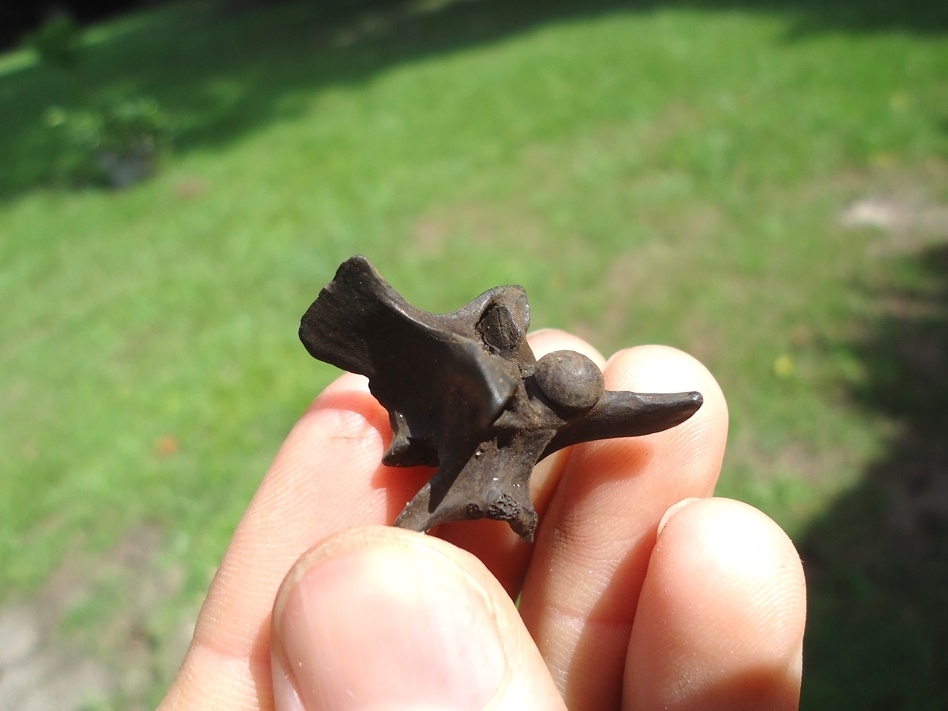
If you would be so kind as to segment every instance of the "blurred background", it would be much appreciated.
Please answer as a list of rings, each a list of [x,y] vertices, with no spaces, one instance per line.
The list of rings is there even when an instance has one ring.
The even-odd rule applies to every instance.
[[[640,1],[358,0],[310,1],[202,0],[115,4],[107,11],[76,4],[8,3],[0,17],[0,424],[0,709],[145,709],[156,705],[181,659],[200,603],[235,524],[292,423],[336,371],[309,358],[295,336],[300,316],[343,259],[363,252],[407,299],[430,311],[453,310],[495,284],[522,283],[530,295],[534,324],[574,330],[607,353],[628,345],[657,342],[685,348],[709,365],[728,397],[733,424],[719,492],[760,506],[791,534],[803,557],[810,589],[803,709],[944,709],[948,691],[948,158],[948,4],[942,0],[644,0]]]

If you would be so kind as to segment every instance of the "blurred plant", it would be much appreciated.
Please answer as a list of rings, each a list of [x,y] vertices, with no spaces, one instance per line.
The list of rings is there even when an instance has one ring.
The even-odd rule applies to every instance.
[[[59,150],[60,159],[52,172],[59,181],[73,183],[99,182],[104,181],[116,188],[128,187],[149,177],[155,172],[161,152],[169,145],[172,135],[171,120],[155,99],[135,94],[111,95],[95,103],[92,108],[70,110],[57,106],[50,107],[44,114],[44,122]]]
[[[68,70],[74,70],[79,66],[81,58],[81,29],[67,13],[59,12],[28,37],[27,42],[33,49],[42,63]]]
[[[97,149],[122,155],[133,154],[154,154],[169,143],[171,136],[171,123],[168,116],[155,99],[140,95],[113,96],[101,102],[98,110],[92,112],[98,123],[95,139]]]
[[[122,188],[144,180],[155,172],[160,152],[171,142],[171,122],[156,100],[146,96],[134,95],[107,100],[93,115],[98,125],[93,135],[95,153],[100,167],[113,187]]]
[[[101,98],[93,98],[94,94],[82,72],[82,44],[81,29],[66,13],[57,13],[28,39],[41,63],[63,70],[70,76],[86,106],[78,109],[66,109],[57,105],[49,106],[42,118],[57,153],[50,171],[55,181],[73,184],[105,181],[115,188],[123,188],[145,180],[155,172],[161,151],[169,145],[172,135],[170,118],[155,99],[130,92],[114,92]]]

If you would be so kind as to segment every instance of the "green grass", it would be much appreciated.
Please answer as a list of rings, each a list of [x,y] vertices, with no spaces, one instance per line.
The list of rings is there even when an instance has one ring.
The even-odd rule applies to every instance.
[[[820,567],[811,577],[812,622],[804,702],[807,708],[936,708],[947,691],[935,653],[946,618],[931,597],[911,593],[912,574],[894,573],[904,531],[887,529],[890,484],[903,449],[926,453],[924,465],[945,477],[935,424],[945,425],[943,378],[932,378],[922,396],[907,402],[890,396],[919,375],[910,354],[883,346],[911,334],[944,367],[945,271],[931,270],[948,235],[945,224],[912,223],[892,232],[841,227],[839,216],[851,201],[877,195],[929,212],[948,203],[948,15],[942,2],[887,8],[885,4],[736,3],[579,6],[481,1],[401,14],[349,15],[313,2],[227,15],[212,5],[171,5],[88,30],[85,82],[102,89],[130,86],[155,96],[178,120],[176,146],[156,180],[122,193],[51,185],[54,157],[40,120],[48,105],[76,106],[80,95],[68,79],[17,51],[0,59],[0,400],[0,590],[8,599],[30,594],[67,562],[106,559],[136,530],[159,531],[151,565],[175,580],[159,611],[143,620],[156,657],[166,652],[178,624],[193,614],[227,539],[288,427],[334,372],[309,360],[296,338],[297,319],[343,258],[366,253],[395,287],[424,309],[448,311],[497,283],[523,283],[530,294],[534,323],[577,330],[605,351],[644,342],[665,342],[696,353],[720,379],[732,411],[731,441],[721,491],[758,504],[788,529]],[[92,594],[68,610],[75,635],[125,613],[114,577],[93,577]],[[944,591],[948,576],[929,553],[930,534],[909,536],[925,584]],[[168,671],[157,670],[152,688],[128,691],[153,704]],[[892,543],[869,565],[877,525]],[[871,628],[869,614],[891,620],[896,631]],[[898,625],[906,614],[939,624]],[[893,299],[927,306],[890,309]]]

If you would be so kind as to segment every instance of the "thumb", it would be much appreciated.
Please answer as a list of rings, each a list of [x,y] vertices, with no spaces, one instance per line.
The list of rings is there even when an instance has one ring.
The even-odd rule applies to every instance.
[[[566,710],[549,672],[509,596],[476,557],[437,538],[400,529],[379,527],[356,529],[331,537],[300,558],[285,579],[274,606],[272,652],[275,702],[277,711],[469,711],[537,708]]]

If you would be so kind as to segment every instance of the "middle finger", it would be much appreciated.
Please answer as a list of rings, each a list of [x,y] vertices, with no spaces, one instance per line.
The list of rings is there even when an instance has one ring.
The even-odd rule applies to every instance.
[[[722,393],[710,373],[692,357],[668,347],[645,346],[621,352],[610,360],[605,372],[606,388],[639,392],[672,392],[698,390],[704,395],[704,404],[692,418],[674,428],[646,436],[589,443],[575,447],[537,533],[537,541],[521,597],[521,612],[570,708],[577,711],[619,708],[624,664],[638,597],[661,516],[670,505],[686,497],[711,495],[719,474],[727,432],[727,411]]]

